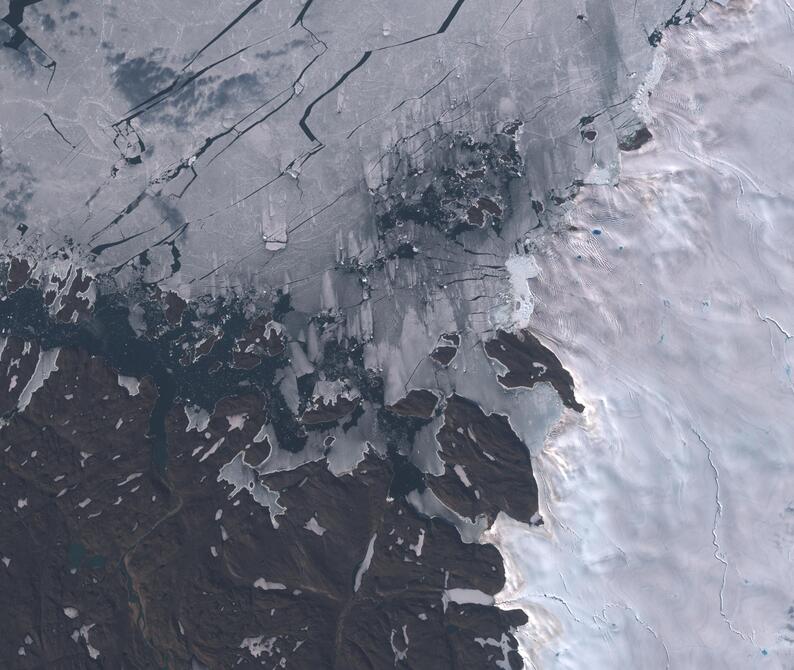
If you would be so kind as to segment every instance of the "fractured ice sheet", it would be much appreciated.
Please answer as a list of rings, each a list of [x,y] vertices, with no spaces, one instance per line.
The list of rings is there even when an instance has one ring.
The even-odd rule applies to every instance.
[[[691,2],[641,0],[583,6],[573,0],[544,5],[528,2],[472,0],[428,4],[423,2],[310,3],[297,23],[300,3],[199,2],[162,4],[145,0],[120,7],[72,1],[68,13],[38,3],[24,8],[24,25],[47,25],[27,34],[58,63],[50,70],[10,49],[3,49],[2,100],[4,170],[29,173],[5,182],[8,216],[0,222],[9,235],[21,220],[30,228],[27,236],[58,244],[68,235],[103,268],[137,266],[148,278],[185,286],[194,294],[228,288],[239,281],[274,287],[289,274],[292,281],[335,264],[337,247],[365,249],[373,238],[356,223],[370,206],[360,187],[380,185],[395,168],[385,153],[402,145],[411,151],[449,131],[471,131],[505,119],[522,118],[521,153],[527,157],[528,186],[538,201],[588,175],[595,165],[614,174],[618,164],[616,140],[638,127],[630,101],[653,57],[648,36],[673,16],[685,17]],[[587,116],[598,135],[592,144],[581,141],[579,122]],[[147,249],[147,266],[135,259]],[[301,266],[311,248],[311,266]]]

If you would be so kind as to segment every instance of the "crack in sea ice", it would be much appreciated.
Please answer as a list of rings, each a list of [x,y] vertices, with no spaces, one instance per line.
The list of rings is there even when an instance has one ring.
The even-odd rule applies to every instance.
[[[785,364],[784,368],[788,384],[790,390],[794,391],[794,382],[792,379],[792,367],[788,359],[786,352],[786,343],[794,337],[791,333],[782,326],[778,320],[768,315],[762,315],[759,309],[755,308],[758,319],[774,327],[770,329],[770,352],[773,359],[777,359],[775,352],[775,346],[774,331],[776,330],[784,337],[782,346],[783,358]]]
[[[532,594],[527,594],[526,598],[545,598],[560,603],[565,609],[573,620],[580,624],[586,623],[581,619],[577,617],[565,599],[554,594],[544,593],[534,593]],[[519,607],[523,598],[512,598],[514,599],[500,600],[498,604],[501,606],[519,603]]]
[[[632,615],[635,621],[645,628],[659,643],[665,652],[666,660],[665,670],[670,670],[670,654],[667,646],[662,638],[652,626],[639,616],[634,608],[624,603],[612,602],[614,603],[607,603],[603,609],[600,618],[604,623],[608,623],[606,612],[607,608],[619,608],[624,610]],[[593,618],[597,625],[599,617],[595,616]]]
[[[776,328],[785,338],[785,340],[789,340],[793,337],[787,330],[783,328],[779,322],[774,318],[770,316],[766,315],[762,315],[756,307],[756,313],[759,319],[765,322],[773,324]]]
[[[695,427],[690,428],[705,449],[709,465],[714,474],[715,488],[715,507],[714,518],[711,531],[714,550],[714,556],[723,566],[719,595],[720,611],[721,616],[733,633],[742,639],[754,644],[753,639],[735,627],[725,611],[725,600],[724,595],[727,579],[727,573],[729,564],[725,557],[719,542],[718,531],[718,526],[723,514],[724,509],[721,499],[721,490],[719,472],[713,457],[713,451]]]

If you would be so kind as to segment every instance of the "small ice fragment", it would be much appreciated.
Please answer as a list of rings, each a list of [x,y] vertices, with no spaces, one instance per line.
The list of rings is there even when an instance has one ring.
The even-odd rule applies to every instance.
[[[254,587],[264,590],[286,590],[287,587],[283,584],[274,582],[269,582],[262,578],[258,578],[254,583]]]
[[[317,522],[316,517],[312,516],[307,522],[304,526],[304,528],[311,531],[319,536],[321,536],[328,530],[323,527]]]
[[[354,592],[357,592],[361,585],[363,576],[369,568],[374,552],[374,547],[377,536],[378,535],[374,533],[369,543],[363,560],[356,573],[354,581]]]
[[[128,391],[129,396],[135,396],[139,394],[140,390],[140,380],[134,377],[118,374],[118,384]]]

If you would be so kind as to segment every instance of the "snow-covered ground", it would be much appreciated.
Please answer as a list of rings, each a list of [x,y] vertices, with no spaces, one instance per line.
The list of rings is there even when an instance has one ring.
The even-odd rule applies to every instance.
[[[624,155],[619,187],[589,187],[569,218],[579,231],[553,239],[536,256],[542,273],[530,283],[536,302],[531,326],[545,336],[577,381],[577,396],[588,408],[583,418],[569,412],[534,458],[545,525],[530,530],[501,517],[491,535],[506,554],[511,581],[497,600],[526,608],[532,619],[521,635],[535,668],[732,669],[794,667],[794,397],[790,363],[794,332],[794,141],[791,113],[794,103],[794,7],[786,0],[739,0],[724,8],[712,3],[694,23],[667,31],[658,56],[668,62],[651,100],[653,142],[636,153]]]

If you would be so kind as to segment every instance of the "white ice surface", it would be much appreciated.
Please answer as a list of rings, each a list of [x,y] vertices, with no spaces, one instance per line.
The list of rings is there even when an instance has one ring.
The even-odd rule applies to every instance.
[[[500,304],[493,310],[492,319],[497,326],[506,330],[526,328],[530,323],[535,304],[534,297],[530,289],[529,282],[537,278],[539,269],[533,256],[525,256],[511,255],[506,261],[505,266],[509,274],[510,294],[505,304]]]
[[[667,31],[663,45],[668,63],[651,99],[653,143],[623,158],[619,187],[588,187],[570,215],[579,230],[550,240],[535,255],[542,273],[532,286],[536,301],[531,327],[558,342],[554,349],[577,380],[577,396],[589,408],[582,417],[568,413],[534,458],[544,525],[531,529],[501,517],[490,535],[506,555],[510,580],[496,601],[526,608],[531,622],[520,633],[531,667],[560,669],[655,668],[725,670],[794,668],[794,564],[794,463],[791,337],[794,332],[794,156],[791,123],[794,95],[794,9],[786,0],[740,1],[723,8],[712,3],[694,24]]]

